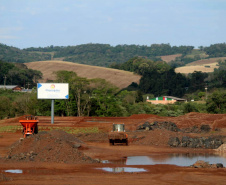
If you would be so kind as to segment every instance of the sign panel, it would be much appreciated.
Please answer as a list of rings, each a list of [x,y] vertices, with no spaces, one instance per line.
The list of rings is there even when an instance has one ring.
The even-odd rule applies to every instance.
[[[67,83],[38,83],[37,86],[37,98],[40,99],[69,99],[69,84]]]

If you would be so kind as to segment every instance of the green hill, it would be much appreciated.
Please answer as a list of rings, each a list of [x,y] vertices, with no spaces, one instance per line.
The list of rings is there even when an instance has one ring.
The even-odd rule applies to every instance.
[[[137,56],[153,60],[154,61],[162,61],[160,56],[164,55],[181,54],[186,54],[191,52],[194,47],[192,46],[181,46],[177,47],[175,46],[172,47],[168,44],[153,44],[150,46],[128,45],[123,45],[111,46],[108,44],[82,44],[84,45],[62,47],[58,46],[53,46],[42,48],[28,48],[24,51],[35,52],[54,52],[53,58],[54,60],[58,59],[82,64],[86,64],[90,65],[107,67],[113,64],[120,64],[125,62],[132,58]]]
[[[222,57],[226,56],[226,44],[215,44],[208,47],[201,47],[201,45],[199,49],[194,49],[194,46],[172,46],[169,44],[153,44],[149,46],[143,45],[120,45],[112,46],[108,44],[95,44],[91,43],[89,44],[85,44],[74,46],[56,46],[40,47],[36,48],[32,47],[24,49],[20,49],[2,44],[0,44],[0,60],[7,62],[25,63],[35,61],[56,60],[60,60],[89,65],[107,67],[112,67],[117,68],[117,65],[125,62],[132,58],[137,57],[148,59],[155,61],[165,61],[173,67],[179,67],[184,66],[189,63],[203,59],[211,58],[216,57]]]

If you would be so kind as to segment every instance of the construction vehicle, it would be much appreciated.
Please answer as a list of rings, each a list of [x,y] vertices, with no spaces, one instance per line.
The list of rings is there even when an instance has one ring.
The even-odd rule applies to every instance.
[[[109,142],[110,145],[121,144],[128,145],[128,135],[125,131],[125,125],[123,124],[113,124],[113,128],[111,132],[110,132],[108,136]]]
[[[23,133],[25,139],[28,136],[35,134],[38,134],[38,124],[39,120],[37,120],[37,117],[30,115],[31,116],[26,116],[26,119],[24,120],[19,120],[19,121],[23,127],[22,133]]]

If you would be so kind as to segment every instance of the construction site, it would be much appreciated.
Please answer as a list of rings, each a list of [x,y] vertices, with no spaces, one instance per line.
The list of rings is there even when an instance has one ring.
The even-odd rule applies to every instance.
[[[27,115],[9,119],[0,120],[0,184],[75,184],[84,185],[109,184],[107,185],[123,184],[132,185],[137,184],[141,185],[148,184],[197,184],[201,185],[212,184],[226,184],[226,114],[212,114],[194,113],[192,112],[185,115],[177,117],[163,117],[147,114],[143,114],[133,115],[129,117],[55,117],[54,123],[51,123],[51,117],[42,116],[38,117]]]

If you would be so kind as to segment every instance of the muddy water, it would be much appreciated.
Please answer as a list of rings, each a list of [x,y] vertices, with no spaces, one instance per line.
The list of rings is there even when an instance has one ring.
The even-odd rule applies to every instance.
[[[123,172],[131,172],[129,173],[134,172],[144,172],[148,171],[142,168],[136,168],[122,167],[116,167],[114,168],[106,167],[104,168],[98,168],[96,169],[101,169],[108,172],[118,173]]]
[[[102,161],[105,163],[123,164],[126,165],[148,165],[163,164],[167,164],[181,166],[188,166],[193,165],[196,161],[201,160],[206,161],[204,162],[209,162],[209,164],[211,164],[222,163],[226,168],[226,158],[222,156],[210,154],[168,154],[162,155],[163,154],[159,155],[141,156],[134,156],[126,157],[120,160],[114,161]]]
[[[10,170],[6,170],[3,172],[10,173],[23,173],[23,170],[17,169],[8,169]]]

